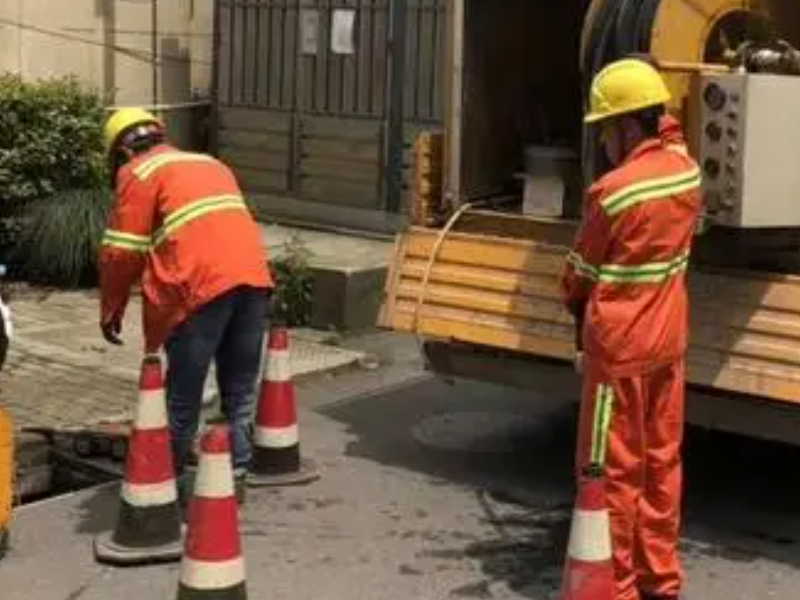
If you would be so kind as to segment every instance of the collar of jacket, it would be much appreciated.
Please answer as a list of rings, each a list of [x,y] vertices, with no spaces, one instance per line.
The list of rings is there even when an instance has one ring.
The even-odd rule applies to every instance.
[[[158,154],[170,151],[175,151],[177,150],[167,143],[163,143],[155,146],[146,151],[135,156],[129,160],[118,166],[112,176],[113,187],[120,183],[120,177],[123,172],[131,172],[136,166],[149,158]]]
[[[164,152],[170,151],[173,152],[178,150],[166,143],[162,143],[154,146],[145,152],[135,155],[127,164],[128,166],[133,167],[151,157]]]
[[[663,144],[660,138],[649,138],[643,141],[630,152],[621,165],[626,165],[640,157],[654,150],[661,149],[663,148]]]

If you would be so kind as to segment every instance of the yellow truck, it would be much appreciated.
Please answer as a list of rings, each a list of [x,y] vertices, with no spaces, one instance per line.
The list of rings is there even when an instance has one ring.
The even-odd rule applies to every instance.
[[[452,0],[448,7],[446,122],[442,136],[434,132],[417,140],[413,225],[398,235],[378,324],[383,327],[419,335],[430,367],[444,376],[487,380],[526,388],[576,401],[579,383],[571,367],[575,337],[572,319],[561,306],[557,281],[580,219],[581,189],[603,169],[591,132],[580,125],[586,90],[593,75],[608,61],[633,53],[649,53],[657,60],[674,96],[668,109],[685,123],[691,152],[703,169],[707,230],[697,237],[689,279],[692,302],[688,421],[706,427],[795,444],[800,443],[800,219],[800,51],[800,4],[787,0],[599,0],[587,1]]]

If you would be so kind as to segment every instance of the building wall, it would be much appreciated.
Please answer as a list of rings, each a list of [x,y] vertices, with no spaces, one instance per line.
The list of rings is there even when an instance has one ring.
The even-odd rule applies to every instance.
[[[153,57],[152,0],[1,0],[0,5],[0,71],[17,72],[30,79],[72,74],[103,94],[110,105],[142,105],[180,103],[208,97],[211,76],[213,0],[157,0],[157,61]]]

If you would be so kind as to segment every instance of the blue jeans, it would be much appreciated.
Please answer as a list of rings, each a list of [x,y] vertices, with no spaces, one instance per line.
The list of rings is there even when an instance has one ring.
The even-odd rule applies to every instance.
[[[199,309],[175,330],[165,345],[168,358],[168,366],[166,379],[168,411],[176,471],[179,475],[183,472],[192,443],[197,433],[205,382],[212,359],[216,359],[217,381],[220,393],[222,410],[230,425],[234,469],[240,470],[248,468],[252,453],[250,434],[255,402],[255,389],[259,373],[268,306],[268,290],[246,287],[239,287],[215,299]]]

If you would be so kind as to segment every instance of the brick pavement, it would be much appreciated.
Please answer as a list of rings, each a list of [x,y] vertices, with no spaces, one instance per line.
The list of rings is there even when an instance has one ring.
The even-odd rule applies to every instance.
[[[110,346],[101,338],[97,324],[97,293],[92,291],[27,294],[10,302],[14,314],[15,336],[6,366],[0,377],[0,399],[11,412],[17,427],[55,427],[78,426],[131,415],[136,397],[136,385],[142,346],[139,299],[133,298],[123,325],[124,347]],[[303,333],[293,336],[292,354],[293,372],[300,375],[352,364],[361,358],[363,354],[318,343],[313,337]],[[207,397],[214,394],[212,375],[207,383]]]

